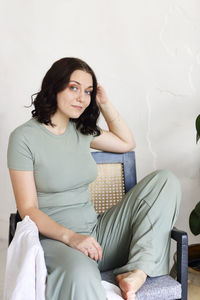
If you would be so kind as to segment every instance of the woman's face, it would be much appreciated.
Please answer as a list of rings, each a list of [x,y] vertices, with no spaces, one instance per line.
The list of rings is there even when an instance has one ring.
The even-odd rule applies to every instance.
[[[93,83],[92,76],[88,73],[84,71],[80,70],[76,70],[70,75],[70,80],[66,88],[62,91],[57,94],[57,112],[58,112],[65,115],[66,117],[71,118],[79,118],[79,117],[89,105],[91,100],[91,95],[93,88]]]

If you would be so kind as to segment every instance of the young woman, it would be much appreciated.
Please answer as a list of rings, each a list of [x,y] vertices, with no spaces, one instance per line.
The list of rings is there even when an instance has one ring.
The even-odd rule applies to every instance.
[[[32,118],[14,130],[10,136],[8,150],[8,165],[18,210],[22,219],[28,214],[36,224],[40,233],[40,240],[44,251],[46,264],[48,272],[46,295],[47,300],[106,300],[105,292],[101,284],[100,271],[113,269],[124,299],[131,300],[135,298],[135,294],[145,281],[147,276],[155,276],[168,274],[170,231],[174,224],[177,216],[180,202],[180,186],[175,176],[167,171],[156,171],[146,177],[125,195],[122,201],[102,215],[97,216],[89,199],[88,185],[97,177],[97,167],[90,153],[90,147],[99,150],[114,152],[127,152],[135,148],[135,142],[131,132],[126,123],[108,99],[104,90],[97,82],[94,72],[86,63],[79,59],[68,57],[59,60],[53,64],[44,77],[41,88],[33,103],[35,108],[32,112]],[[96,125],[100,110],[110,130],[102,130]]]

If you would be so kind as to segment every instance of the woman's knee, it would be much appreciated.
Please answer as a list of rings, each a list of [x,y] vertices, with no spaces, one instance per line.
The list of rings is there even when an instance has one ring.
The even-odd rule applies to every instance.
[[[171,186],[172,189],[173,187],[174,192],[178,191],[179,193],[181,188],[180,185],[180,183],[177,177],[170,171],[165,169],[162,169],[160,170],[155,171],[156,176],[158,176],[159,180]]]
[[[88,257],[84,254],[79,252],[77,256],[76,254],[72,259],[65,259],[63,258],[61,262],[60,260],[59,267],[57,263],[57,269],[58,267],[62,276],[66,278],[69,283],[74,284],[74,282],[76,286],[79,286],[88,285],[88,282],[94,281],[96,278],[96,281],[101,281],[101,278],[97,263],[93,260]]]
[[[157,170],[153,172],[152,171],[152,175],[153,175],[165,180],[169,180],[173,179],[171,180],[177,179],[175,175],[170,171],[166,169],[159,169]]]
[[[97,263],[93,260],[87,257],[86,261],[83,262],[83,261],[79,263],[74,265],[72,269],[70,271],[70,276],[72,280],[74,279],[82,283],[96,279],[97,280],[101,280],[101,278]]]
[[[163,170],[157,170],[148,175],[145,179],[144,177],[143,189],[140,194],[139,199],[144,199],[147,204],[151,207],[153,206],[155,207],[159,207],[160,210],[163,210],[164,207],[173,206],[171,207],[177,206],[178,208],[180,203],[181,197],[181,189],[179,180],[177,178],[171,171],[161,169]]]
[[[157,183],[159,186],[160,192],[158,193],[164,196],[162,197],[157,197],[162,201],[163,199],[165,207],[166,207],[167,202],[170,206],[174,206],[177,208],[179,207],[181,199],[181,187],[180,183],[178,179],[171,171],[167,170],[157,170],[156,172],[155,170],[155,175],[157,178]]]
[[[42,241],[42,245],[44,250],[45,255],[45,259],[49,274],[53,272],[57,269],[64,275],[68,276],[68,275],[76,277],[81,276],[88,271],[88,273],[94,273],[95,270],[98,269],[97,263],[81,252],[66,245],[57,241],[48,239]]]

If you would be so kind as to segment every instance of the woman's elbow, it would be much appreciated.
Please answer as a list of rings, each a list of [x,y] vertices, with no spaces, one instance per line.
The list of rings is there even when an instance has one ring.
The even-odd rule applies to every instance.
[[[124,152],[129,152],[135,149],[136,147],[136,142],[134,141],[130,143],[127,143],[125,147]]]

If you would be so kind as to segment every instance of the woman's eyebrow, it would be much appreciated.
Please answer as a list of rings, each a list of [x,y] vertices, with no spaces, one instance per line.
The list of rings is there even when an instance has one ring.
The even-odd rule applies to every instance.
[[[69,82],[74,82],[78,84],[79,85],[80,85],[82,84],[74,80],[70,80]],[[88,88],[93,88],[93,86],[89,86]]]

